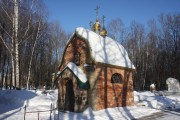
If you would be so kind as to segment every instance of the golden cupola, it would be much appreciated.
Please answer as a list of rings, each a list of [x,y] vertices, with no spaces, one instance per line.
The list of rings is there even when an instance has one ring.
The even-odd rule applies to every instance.
[[[93,26],[95,32],[98,31],[99,32],[101,28],[101,26],[98,20],[98,18]]]
[[[96,10],[96,21],[93,26],[94,33],[95,31],[98,35],[100,32],[101,26],[99,21],[98,18],[98,14],[99,6],[97,6],[95,10]]]
[[[107,32],[104,26],[104,23],[105,19],[104,21],[105,17],[104,15],[102,19],[103,26],[101,30],[101,28],[100,21],[99,23],[98,17],[98,13],[99,7],[97,6],[95,10],[96,10],[96,21],[92,27],[92,23],[90,20],[90,29],[92,30],[103,37],[106,37],[107,36]]]
[[[105,16],[103,16],[102,20],[103,18],[103,27],[100,33],[100,35],[104,37],[107,36],[107,32],[104,26],[104,22]]]
[[[105,28],[103,27],[100,33],[100,35],[104,37],[107,36],[107,32]]]

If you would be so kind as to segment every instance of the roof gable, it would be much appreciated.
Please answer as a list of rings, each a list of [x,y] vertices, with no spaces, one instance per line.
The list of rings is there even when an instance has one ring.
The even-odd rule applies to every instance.
[[[83,71],[77,66],[75,66],[77,65],[71,62],[69,62],[64,69],[63,71],[62,69],[62,73],[66,68],[68,68],[75,74],[73,75],[77,75],[76,76],[82,83],[86,83],[87,82],[87,78]]]
[[[77,79],[77,82],[80,89],[87,89],[85,90],[89,89],[90,86],[85,73],[84,74],[83,70],[80,70],[82,69],[77,66],[75,66],[77,65],[71,62],[69,62],[64,69],[60,72],[58,76],[61,76],[65,70],[69,70],[74,74]]]

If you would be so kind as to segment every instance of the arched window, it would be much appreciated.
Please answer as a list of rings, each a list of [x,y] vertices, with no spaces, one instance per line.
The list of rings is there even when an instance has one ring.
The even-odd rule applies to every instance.
[[[80,64],[80,53],[78,51],[77,53],[75,53],[74,58],[74,62],[77,66],[78,65]]]
[[[122,83],[122,76],[118,73],[116,73],[112,75],[111,79],[111,83]]]

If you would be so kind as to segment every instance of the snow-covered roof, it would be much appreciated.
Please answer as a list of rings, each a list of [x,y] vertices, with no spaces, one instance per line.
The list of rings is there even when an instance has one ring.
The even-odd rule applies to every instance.
[[[99,62],[114,65],[123,67],[128,68],[135,69],[134,65],[133,64],[130,60],[127,52],[122,45],[118,43],[114,40],[108,37],[105,37],[105,38],[94,32],[90,30],[86,29],[82,27],[78,27],[80,28],[76,28],[75,33],[79,36],[85,39],[89,44],[91,48],[90,47],[92,53],[92,57],[94,58],[96,62]]]
[[[65,68],[64,69],[68,68],[67,67],[77,76],[75,77],[79,77],[78,78],[82,83],[86,83],[87,82],[87,78],[83,71],[77,66],[75,66],[77,65],[72,62],[69,62]]]

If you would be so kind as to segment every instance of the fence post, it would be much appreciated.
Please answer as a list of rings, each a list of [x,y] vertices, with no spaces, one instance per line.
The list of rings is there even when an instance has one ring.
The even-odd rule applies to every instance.
[[[39,111],[38,113],[38,120],[39,120]]]
[[[59,120],[59,110],[58,112],[58,120]]]
[[[53,103],[52,107],[54,119],[55,120],[55,108]]]
[[[26,112],[26,106],[25,104],[24,111],[24,120],[25,120]]]
[[[50,111],[50,120],[51,120],[51,116],[52,110],[52,102],[51,104],[50,108],[51,106]]]

